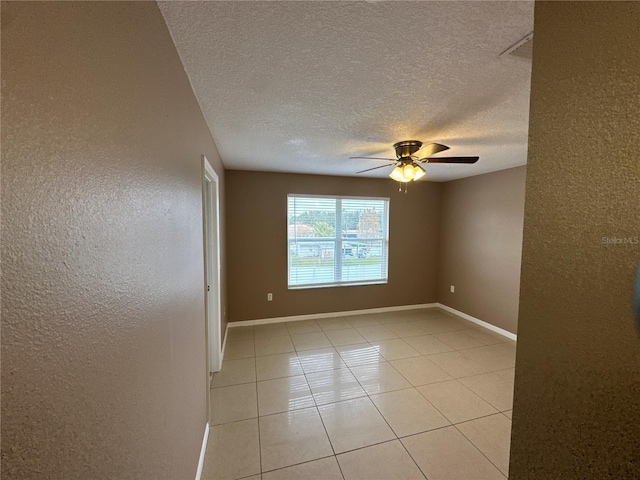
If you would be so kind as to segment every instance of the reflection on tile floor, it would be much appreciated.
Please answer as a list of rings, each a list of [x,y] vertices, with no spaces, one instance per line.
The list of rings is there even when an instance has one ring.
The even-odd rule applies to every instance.
[[[226,479],[385,479],[502,479],[507,478],[515,359],[515,342],[442,310],[433,308],[348,316],[229,329],[222,371],[215,374],[212,380],[210,433],[201,480]]]

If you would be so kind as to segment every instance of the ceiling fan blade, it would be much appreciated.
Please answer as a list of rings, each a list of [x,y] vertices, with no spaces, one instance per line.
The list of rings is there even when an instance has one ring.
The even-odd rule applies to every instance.
[[[387,167],[389,166],[396,165],[397,162],[395,162],[389,164],[371,168],[364,170],[356,172],[354,173],[358,174],[363,173],[374,170]]]
[[[390,158],[373,157],[361,156],[352,156],[348,158],[351,159],[368,159],[379,160],[396,161],[396,159]]]
[[[435,154],[449,149],[449,147],[441,144],[436,143],[432,143],[422,147],[412,155],[421,158],[423,158],[431,156]]]
[[[451,157],[429,158],[424,158],[419,160],[420,162],[427,163],[439,163],[462,164],[471,164],[476,163],[480,158],[476,156],[474,157]]]

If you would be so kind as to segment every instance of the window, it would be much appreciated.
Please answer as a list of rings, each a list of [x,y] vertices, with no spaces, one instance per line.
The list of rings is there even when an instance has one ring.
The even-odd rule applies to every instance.
[[[289,289],[386,283],[387,279],[388,251],[388,220],[389,198],[341,197],[333,197],[304,195],[288,195],[288,283]]]

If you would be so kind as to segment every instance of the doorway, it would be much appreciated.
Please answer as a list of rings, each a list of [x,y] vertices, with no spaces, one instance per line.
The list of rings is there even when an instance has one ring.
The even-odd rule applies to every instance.
[[[220,252],[219,205],[220,201],[219,194],[218,176],[204,155],[203,157],[204,187],[203,204],[203,218],[206,291],[205,302],[208,361],[208,367],[209,375],[220,370],[222,361],[221,337]]]

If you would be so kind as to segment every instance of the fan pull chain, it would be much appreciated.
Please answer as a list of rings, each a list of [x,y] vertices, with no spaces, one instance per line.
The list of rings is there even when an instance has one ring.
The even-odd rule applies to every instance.
[[[406,195],[407,191],[408,182],[400,182],[398,192],[402,192],[402,188],[404,184],[404,192]]]

